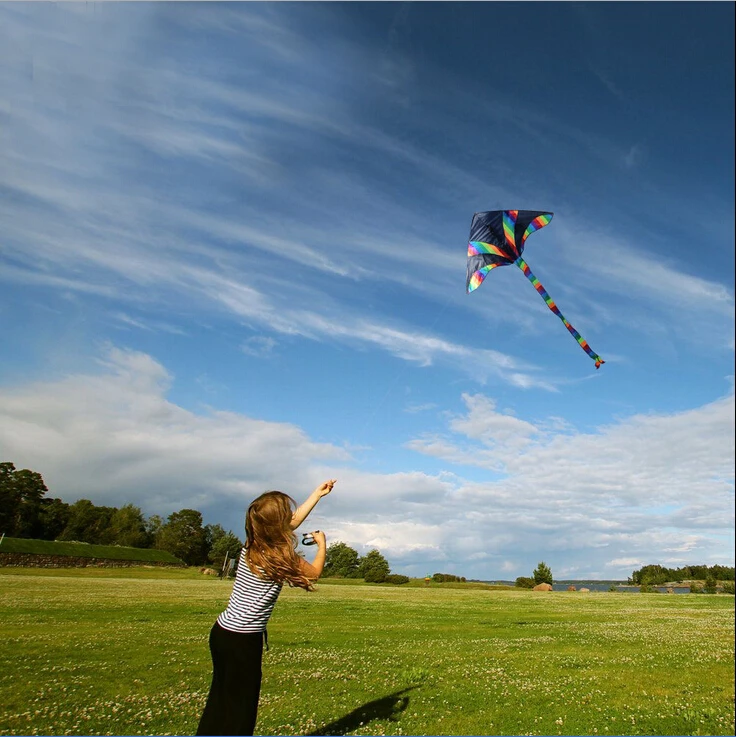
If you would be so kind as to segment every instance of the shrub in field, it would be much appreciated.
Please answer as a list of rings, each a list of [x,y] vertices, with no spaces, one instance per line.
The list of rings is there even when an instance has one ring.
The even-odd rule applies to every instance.
[[[516,587],[532,589],[535,585],[535,582],[533,578],[525,577],[518,577],[515,582]]]
[[[733,581],[724,581],[721,588],[722,593],[727,594],[734,595],[735,591],[735,585]]]
[[[407,583],[410,581],[409,577],[399,574],[389,574],[384,578],[384,583],[394,584],[399,585]]]
[[[715,579],[711,575],[705,580],[704,592],[710,594],[715,594],[717,591],[717,583]]]
[[[699,594],[703,593],[703,588],[699,583],[695,582],[691,582],[690,587],[690,593]]]

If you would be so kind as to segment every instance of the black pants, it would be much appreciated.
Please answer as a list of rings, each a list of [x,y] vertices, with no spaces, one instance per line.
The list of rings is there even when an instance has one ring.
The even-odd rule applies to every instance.
[[[209,641],[213,664],[213,678],[206,705],[197,730],[196,735],[254,735],[262,673],[263,633],[236,633],[224,629],[216,622],[212,628]]]

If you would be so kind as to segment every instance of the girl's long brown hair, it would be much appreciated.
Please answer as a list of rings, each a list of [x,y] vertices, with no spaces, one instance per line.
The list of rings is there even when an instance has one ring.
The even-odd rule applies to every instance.
[[[278,491],[268,491],[260,496],[251,503],[246,514],[245,526],[246,534],[246,560],[253,574],[265,579],[302,588],[308,591],[313,590],[312,582],[302,571],[299,556],[296,551],[297,539],[290,526],[295,506],[294,500],[285,493]]]

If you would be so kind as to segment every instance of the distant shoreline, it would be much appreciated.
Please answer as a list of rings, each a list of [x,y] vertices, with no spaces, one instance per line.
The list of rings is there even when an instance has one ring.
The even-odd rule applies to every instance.
[[[624,588],[640,588],[642,584],[631,584],[626,581],[616,580],[554,580],[554,585],[572,585],[576,586],[595,585],[603,585],[614,586]],[[692,581],[674,582],[670,582],[659,584],[647,584],[648,586],[656,588],[690,588],[692,584],[699,585],[703,585],[705,581],[697,580]],[[475,582],[496,585],[506,585],[515,586],[515,581],[496,580],[473,581]]]

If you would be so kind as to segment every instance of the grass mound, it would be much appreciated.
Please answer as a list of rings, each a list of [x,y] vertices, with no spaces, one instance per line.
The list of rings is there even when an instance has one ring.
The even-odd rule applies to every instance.
[[[101,558],[105,559],[139,561],[145,563],[166,563],[179,566],[183,562],[164,550],[144,549],[111,545],[98,545],[76,542],[63,542],[5,537],[0,544],[0,553],[18,553],[55,556],[76,557]]]

